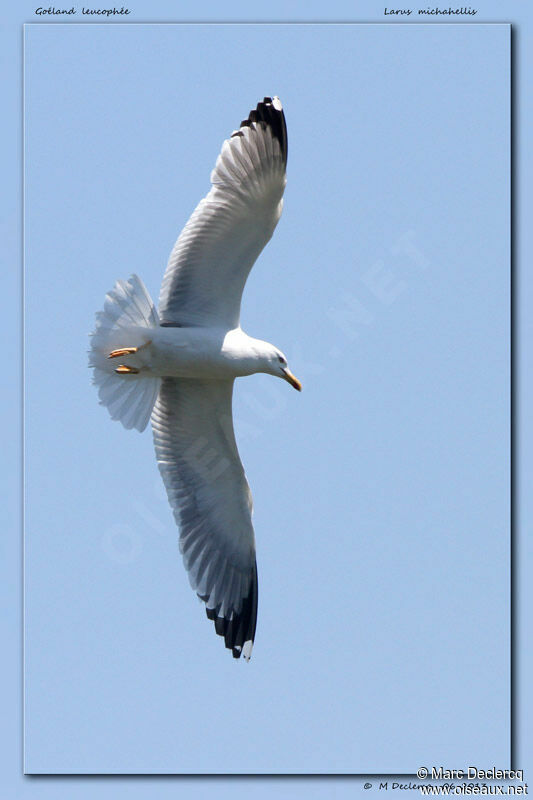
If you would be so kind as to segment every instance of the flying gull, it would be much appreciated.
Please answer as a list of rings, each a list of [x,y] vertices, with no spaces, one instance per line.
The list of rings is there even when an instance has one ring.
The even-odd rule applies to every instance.
[[[300,391],[301,384],[288,368],[286,357],[276,346],[247,335],[240,327],[240,303],[246,279],[259,254],[270,239],[281,215],[286,181],[287,134],[283,108],[278,97],[265,97],[224,143],[211,176],[212,187],[193,212],[172,250],[160,291],[158,312],[140,278],[133,274],[127,281],[119,280],[107,295],[103,310],[98,314],[89,357],[101,403],[125,428],[143,431],[151,419],[157,461],[180,533],[179,545],[192,587],[205,604],[207,614],[235,658],[250,658],[256,627],[258,592],[255,541],[252,523],[252,498],[236,445],[231,413],[234,378],[264,372],[283,379]]]

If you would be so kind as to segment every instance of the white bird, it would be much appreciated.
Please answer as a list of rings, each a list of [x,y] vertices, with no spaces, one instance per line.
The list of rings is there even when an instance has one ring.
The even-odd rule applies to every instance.
[[[264,98],[223,145],[211,177],[212,189],[199,203],[179,237],[170,256],[160,292],[158,313],[142,281],[135,274],[126,281],[118,281],[107,296],[91,339],[90,361],[101,404],[126,427],[143,431],[151,418],[157,461],[180,532],[180,548],[192,587],[206,605],[206,612],[235,658],[250,658],[256,627],[258,592],[255,541],[252,523],[252,498],[235,442],[232,415],[232,395],[234,378],[260,372],[283,378],[299,391],[302,385],[289,369],[284,354],[271,344],[248,336],[240,327],[241,296],[251,267],[271,237],[281,215],[286,181],[287,135],[282,103],[276,98]]]

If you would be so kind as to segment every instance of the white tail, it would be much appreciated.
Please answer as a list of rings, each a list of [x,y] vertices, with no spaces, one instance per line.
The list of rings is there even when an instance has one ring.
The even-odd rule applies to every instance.
[[[147,329],[159,327],[158,314],[145,286],[138,276],[132,275],[128,281],[118,281],[106,297],[103,311],[97,313],[96,327],[91,337],[91,348],[89,352],[89,366],[94,369],[93,383],[97,386],[100,403],[107,407],[112,419],[118,420],[128,429],[135,428],[140,431],[144,430],[148,422],[160,388],[160,378],[144,374],[118,374],[114,371],[117,366],[116,360],[108,358],[110,352],[115,349],[140,346],[148,340]]]

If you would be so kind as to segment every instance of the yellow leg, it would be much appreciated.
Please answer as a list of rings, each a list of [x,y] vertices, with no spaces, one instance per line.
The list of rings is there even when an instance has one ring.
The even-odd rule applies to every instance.
[[[115,373],[122,374],[138,374],[140,370],[134,367],[130,367],[125,365],[120,365],[115,369]]]
[[[139,351],[143,349],[152,343],[150,339],[142,345],[138,347],[121,348],[111,351],[107,358],[113,358],[122,356],[127,355],[134,355]]]

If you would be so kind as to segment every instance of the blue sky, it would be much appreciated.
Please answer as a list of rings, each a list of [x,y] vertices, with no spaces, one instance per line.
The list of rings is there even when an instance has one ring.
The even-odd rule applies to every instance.
[[[27,509],[26,548],[26,770],[32,772],[414,772],[420,763],[502,763],[508,759],[509,604],[508,384],[509,374],[509,29],[505,26],[52,26],[26,29]],[[254,495],[260,590],[258,634],[251,664],[233,663],[188,586],[177,548],[177,533],[160,484],[150,435],[125,432],[98,406],[86,364],[87,335],[106,292],[118,278],[137,272],[156,299],[168,252],[189,214],[208,187],[209,174],[222,141],[263,95],[277,93],[284,103],[289,131],[288,183],[283,219],[250,278],[243,302],[243,328],[282,347],[305,387],[302,396],[264,375],[238,382],[235,411],[238,442]],[[470,709],[491,707],[482,727]]]
[[[509,29],[504,26],[389,27],[381,26],[52,26],[26,30],[27,519],[26,538],[26,770],[32,772],[414,772],[420,763],[502,763],[508,759],[509,604],[508,384],[509,372]],[[237,438],[254,496],[260,589],[258,634],[251,664],[233,663],[189,587],[178,553],[177,533],[160,484],[150,435],[125,432],[98,405],[86,363],[87,335],[106,292],[117,278],[139,273],[155,299],[168,254],[182,225],[203,194],[221,142],[264,94],[277,93],[285,105],[289,134],[288,183],[284,214],[274,238],[254,269],[244,295],[242,327],[282,348],[305,387],[302,396],[264,375],[238,382],[235,406]],[[491,707],[482,727],[471,709]]]
[[[351,797],[363,788],[364,780],[336,778],[287,780],[230,779],[113,778],[22,778],[20,678],[21,673],[20,646],[21,573],[20,518],[20,456],[19,445],[20,397],[16,380],[20,370],[20,349],[11,346],[4,349],[4,374],[14,374],[13,391],[3,395],[2,404],[7,424],[4,433],[6,459],[3,477],[7,500],[7,534],[3,541],[2,578],[0,582],[6,613],[0,622],[5,650],[0,672],[4,691],[3,702],[6,718],[2,739],[2,788],[9,797],[74,798],[93,797],[96,790],[101,797],[164,797],[184,793],[192,797],[205,797],[206,793],[222,798],[243,790],[252,791],[256,797],[270,797],[274,792],[293,797]],[[525,75],[531,70],[531,16],[527,7],[511,0],[502,12],[501,4],[488,0],[478,10],[477,21],[512,21],[514,25],[516,96],[516,130],[522,132],[515,141],[515,175],[516,199],[514,214],[516,229],[515,249],[516,323],[517,366],[520,378],[516,385],[517,408],[515,417],[520,444],[517,454],[518,503],[515,509],[517,526],[515,544],[516,656],[518,669],[514,683],[518,699],[514,714],[516,765],[527,767],[532,750],[527,722],[531,696],[523,677],[531,672],[531,648],[527,646],[527,615],[519,611],[530,607],[528,572],[530,554],[524,537],[531,516],[531,502],[526,493],[530,468],[531,423],[525,411],[531,407],[531,382],[525,367],[531,360],[530,316],[526,313],[531,306],[531,277],[525,266],[531,241],[526,222],[530,217],[531,157],[523,146],[531,118]],[[8,83],[4,97],[5,116],[11,123],[2,132],[5,174],[9,190],[2,194],[6,261],[16,267],[6,271],[5,280],[9,301],[5,307],[5,341],[11,341],[20,324],[20,274],[16,266],[21,260],[20,211],[20,159],[21,23],[33,21],[32,9],[17,6],[4,10],[4,25],[1,32]],[[439,714],[442,736],[448,740],[460,734],[465,720],[475,728],[474,738],[484,734],[486,724],[499,724],[500,717],[489,696],[487,705],[476,705],[476,697],[470,694],[465,705],[450,706],[451,698],[449,694],[447,712]],[[437,689],[455,692],[455,683],[441,681],[450,673],[449,662],[467,649],[469,657],[477,645],[473,626],[467,636],[459,640],[456,633],[448,631],[446,640],[432,654],[431,669]],[[382,6],[363,0],[355,8],[341,0],[329,4],[327,9],[311,0],[305,9],[306,18],[330,20],[382,21]],[[280,5],[275,2],[253,8],[253,16],[248,5],[237,2],[224,6],[223,17],[232,19],[304,19],[304,11],[288,2]],[[433,720],[426,704],[422,707],[415,697],[401,727],[395,728],[394,735],[408,741],[413,734]],[[136,21],[154,19],[162,21],[176,18],[176,5],[163,2],[148,7],[139,1],[133,12]],[[221,19],[221,7],[208,1],[201,6],[179,8],[181,19]],[[483,551],[471,549],[472,559],[492,560],[483,543]],[[380,715],[388,711],[388,700],[386,696],[378,707]],[[366,722],[357,719],[355,727],[360,738]],[[74,736],[83,730],[84,718],[78,718]],[[254,487],[257,505],[260,488],[254,477]],[[509,687],[499,684],[496,693],[507,693]],[[379,726],[377,720],[369,735],[374,738]],[[479,592],[479,582],[471,584],[471,593]],[[158,281],[155,277],[150,289],[156,294]],[[261,334],[255,326],[249,323],[249,332]],[[198,623],[206,625],[198,606]],[[286,340],[273,339],[287,350]],[[250,473],[250,456],[243,452]],[[98,292],[97,307],[102,300]],[[402,765],[402,773],[410,767]],[[394,656],[392,646],[388,657]],[[85,703],[85,713],[91,704]],[[281,225],[276,235],[281,236]]]
[[[3,394],[1,402],[6,423],[3,438],[6,458],[2,476],[6,492],[7,524],[2,546],[4,558],[0,559],[2,597],[7,613],[0,618],[4,656],[0,670],[6,724],[2,727],[2,787],[7,797],[69,798],[93,797],[96,790],[101,797],[164,797],[184,793],[189,797],[205,797],[207,792],[219,799],[247,789],[257,797],[270,797],[274,792],[293,797],[351,797],[360,790],[363,794],[363,780],[336,778],[317,780],[305,778],[294,780],[229,779],[113,778],[23,778],[21,740],[21,636],[20,451],[20,347],[10,345],[20,326],[21,203],[21,72],[22,22],[34,22],[33,8],[18,5],[4,8],[4,24],[0,30],[7,79],[4,97],[4,110],[9,123],[2,131],[4,166],[7,190],[2,194],[5,254],[8,268],[4,277],[8,296],[4,316],[5,323],[4,340],[8,344],[3,353],[4,375],[15,375],[15,380],[6,384],[14,390]],[[516,451],[517,503],[515,508],[516,532],[515,545],[516,629],[515,633],[517,670],[514,681],[517,703],[514,714],[516,764],[527,768],[531,751],[531,729],[527,727],[528,711],[531,705],[531,691],[524,678],[531,672],[531,649],[528,645],[527,628],[529,620],[525,610],[531,607],[529,573],[530,553],[524,533],[530,528],[532,501],[527,495],[528,479],[531,475],[530,447],[532,430],[527,411],[531,406],[531,381],[526,367],[531,361],[531,318],[527,311],[531,308],[532,288],[531,275],[526,266],[531,245],[530,218],[531,155],[525,146],[531,123],[531,106],[526,77],[532,68],[533,50],[531,46],[532,18],[528,6],[512,0],[502,9],[501,3],[487,0],[469,22],[512,22],[514,27],[516,95],[515,185],[516,193],[514,211],[515,227],[516,345],[517,367],[520,378],[516,385],[516,420],[520,446]],[[485,725],[499,725],[501,716],[489,696],[486,705],[479,705],[474,694],[468,695],[466,704],[451,706],[459,678],[448,680],[452,671],[449,663],[467,650],[468,659],[477,647],[476,630],[472,624],[467,636],[445,629],[446,638],[431,654],[431,664],[427,666],[427,675],[434,675],[435,693],[441,688],[448,693],[446,712],[441,713],[436,723],[431,716],[436,708],[421,704],[417,696],[413,699],[402,724],[388,729],[389,717],[383,724],[383,714],[389,711],[388,697],[383,697],[377,707],[375,724],[370,727],[370,738],[375,740],[379,727],[389,733],[389,739],[399,738],[406,741],[405,751],[410,759],[408,743],[421,727],[431,724],[430,737],[435,742],[435,727],[439,724],[442,737],[447,742],[457,736],[462,737],[463,724],[472,725],[473,737],[489,738]],[[303,6],[289,2],[250,6],[239,1],[221,6],[207,0],[201,5],[181,5],[178,11],[174,3],[162,2],[148,5],[139,0],[133,9],[133,20],[206,19],[350,20],[364,22],[383,22],[383,7],[370,0],[362,0],[356,4],[335,0],[326,6],[313,0]],[[166,227],[156,241],[162,248],[158,258],[165,262],[168,248],[177,232],[169,233]],[[485,562],[493,562],[482,541],[482,550],[470,549],[471,560],[481,559],[484,563],[478,575],[481,580]],[[272,338],[288,351],[297,318],[295,313],[284,339]],[[263,320],[252,320],[248,323],[250,332],[263,335],[268,317]],[[368,719],[357,718],[354,726],[359,740],[366,734]],[[221,131],[215,143],[203,157],[210,164],[226,131]],[[467,604],[480,591],[479,580],[463,596]],[[87,306],[101,303],[101,287],[95,287],[94,297],[87,299]],[[198,625],[208,626],[198,605],[194,631],[198,635]],[[149,282],[143,265],[143,274],[152,292],[157,293],[158,277]],[[241,447],[249,474],[252,468],[250,454],[245,452],[241,434]],[[198,185],[206,186],[207,176],[202,163]],[[394,641],[383,658],[393,658],[398,642]],[[84,729],[84,715],[77,720],[74,736]],[[254,489],[257,507],[261,486],[254,475]],[[508,685],[499,684],[495,694],[508,694]],[[218,657],[225,656],[216,641],[212,652]],[[263,565],[261,601],[264,605],[265,566]],[[487,632],[486,641],[498,631],[498,617],[491,632]],[[294,146],[290,155],[290,169],[294,170]],[[147,253],[152,259],[155,245],[152,241]],[[264,269],[272,271],[273,263],[264,261]],[[71,62],[63,74],[63,81],[68,79]],[[47,520],[46,535],[56,520]],[[180,226],[183,220],[172,219],[171,226]],[[451,567],[451,573],[462,566],[460,561]],[[107,278],[102,283],[104,292],[110,284]],[[162,192],[163,182],[158,180],[157,192]],[[124,249],[128,236],[124,235],[120,246]],[[250,430],[245,428],[243,412],[240,424],[242,430]],[[115,264],[120,267],[124,262],[115,256]],[[291,131],[297,121],[293,116],[290,120]],[[85,703],[85,716],[90,710],[90,703]],[[294,183],[296,176],[292,170],[289,180]],[[217,640],[210,630],[205,637]],[[191,208],[198,197],[190,196]],[[454,73],[459,85],[463,76]],[[429,678],[423,675],[423,684],[429,684]],[[410,629],[411,644],[416,631]],[[402,773],[410,767],[402,763]],[[456,589],[455,584],[449,588],[449,594]],[[174,552],[169,549],[169,558],[174,558]],[[235,125],[232,112],[230,126]],[[281,236],[281,225],[275,237]],[[479,692],[487,690],[486,682]],[[406,655],[407,647],[398,655]],[[184,166],[181,162],[178,167],[183,172]],[[414,659],[419,651],[412,650]],[[168,518],[164,524],[168,533]],[[375,312],[373,321],[380,319]],[[382,308],[378,303],[372,310]],[[255,522],[259,524],[258,509]],[[487,582],[494,576],[489,572]],[[464,659],[460,666],[464,673]],[[239,100],[238,120],[241,115]]]

